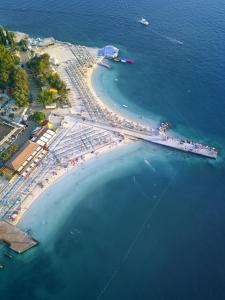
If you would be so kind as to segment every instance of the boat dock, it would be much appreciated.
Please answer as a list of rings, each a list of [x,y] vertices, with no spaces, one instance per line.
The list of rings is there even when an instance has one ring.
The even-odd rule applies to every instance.
[[[22,253],[37,245],[39,243],[31,237],[26,233],[20,230],[20,229],[5,221],[1,220],[0,223],[0,241],[8,245],[10,249],[16,252],[17,253]]]

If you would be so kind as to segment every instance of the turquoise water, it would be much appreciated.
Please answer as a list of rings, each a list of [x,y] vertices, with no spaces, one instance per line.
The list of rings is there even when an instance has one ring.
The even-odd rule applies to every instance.
[[[224,141],[225,132],[224,95],[225,62],[224,53],[225,9],[223,1],[198,1],[128,0],[106,2],[98,1],[52,0],[48,1],[2,0],[0,4],[0,22],[13,30],[25,31],[33,35],[53,36],[59,39],[94,46],[101,46],[112,43],[120,48],[123,56],[136,60],[133,66],[114,64],[112,71],[98,69],[93,79],[98,94],[102,96],[113,106],[122,111],[121,104],[128,104],[128,113],[156,120],[169,120],[173,125],[174,131],[216,146],[220,149],[219,161],[213,161],[142,143],[108,154],[98,161],[93,161],[63,179],[36,202],[21,224],[23,228],[31,227],[33,235],[42,242],[40,246],[24,255],[15,257],[13,261],[4,260],[6,267],[0,274],[0,292],[4,299],[107,299],[198,299],[225,299],[224,279],[225,273],[225,209],[224,196],[225,192]],[[143,16],[150,20],[151,25],[148,29],[138,25],[137,18]],[[176,41],[183,41],[182,46]]]

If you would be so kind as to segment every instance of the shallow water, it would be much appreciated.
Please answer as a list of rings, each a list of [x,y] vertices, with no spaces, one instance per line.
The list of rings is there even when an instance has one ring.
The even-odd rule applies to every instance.
[[[105,2],[99,1],[52,0],[48,1],[2,0],[0,6],[0,21],[13,30],[24,31],[34,35],[53,36],[59,39],[94,46],[113,44],[121,49],[122,56],[134,59],[135,65],[114,64],[112,71],[98,69],[93,80],[98,93],[105,96],[110,105],[116,104],[118,109],[125,103],[130,113],[159,120],[169,120],[173,125],[174,131],[220,147],[220,156],[217,162],[146,144],[136,144],[132,150],[119,154],[115,153],[105,157],[97,164],[93,163],[63,180],[36,203],[24,219],[23,228],[31,227],[33,235],[41,240],[40,246],[12,261],[3,260],[7,268],[0,274],[0,293],[7,299],[123,299],[225,299],[225,291],[223,279],[225,275],[225,205],[224,201],[225,187],[224,149],[225,123],[224,105],[225,85],[224,31],[225,25],[223,1],[197,1],[129,0]],[[137,18],[143,16],[150,20],[151,26],[146,28],[137,23]],[[183,41],[182,46],[176,41]]]

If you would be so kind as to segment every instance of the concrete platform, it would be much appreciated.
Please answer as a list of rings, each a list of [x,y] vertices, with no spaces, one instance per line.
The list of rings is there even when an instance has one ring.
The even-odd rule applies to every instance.
[[[39,243],[31,237],[26,233],[22,231],[18,228],[7,222],[2,220],[0,220],[0,243],[1,241],[5,243],[9,246],[9,248],[18,253],[22,253],[35,246]]]

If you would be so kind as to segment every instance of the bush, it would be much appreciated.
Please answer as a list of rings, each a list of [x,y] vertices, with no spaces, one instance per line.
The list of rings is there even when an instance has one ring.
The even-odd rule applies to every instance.
[[[21,39],[18,43],[17,45],[19,46],[19,49],[24,50],[26,50],[28,46],[28,40],[26,39]]]
[[[0,45],[0,88],[5,89],[10,83],[10,79],[12,71],[15,66],[15,57],[2,45]]]
[[[46,115],[42,112],[34,112],[33,117],[33,119],[35,122],[36,123],[39,125],[40,124],[44,121],[46,120]]]
[[[57,90],[58,94],[63,97],[66,97],[68,93],[66,86],[66,84],[61,79],[57,73],[49,72],[48,71],[45,75],[46,80],[51,87]]]
[[[10,160],[9,159],[19,148],[20,147],[16,144],[12,144],[5,152],[1,154],[1,159],[4,161]]]
[[[21,107],[27,106],[29,101],[29,87],[28,78],[26,72],[19,66],[17,66],[14,70],[13,74],[12,79],[14,83],[14,91],[13,96],[15,99],[18,106]]]
[[[35,56],[32,58],[30,60],[27,64],[27,66],[31,71],[32,72],[36,75],[40,75],[42,74],[49,68],[50,64],[50,56],[47,54],[42,54],[44,55],[36,56]]]
[[[17,56],[10,52],[9,51],[6,47],[0,44],[0,87],[1,89],[5,89],[9,87],[14,89],[14,97],[16,101],[18,106],[26,106],[28,103],[29,87],[27,75],[25,71],[18,65],[19,59]]]
[[[51,105],[55,100],[55,93],[54,93],[50,91],[46,88],[43,88],[39,93],[37,97],[37,100],[41,102],[45,105]]]

